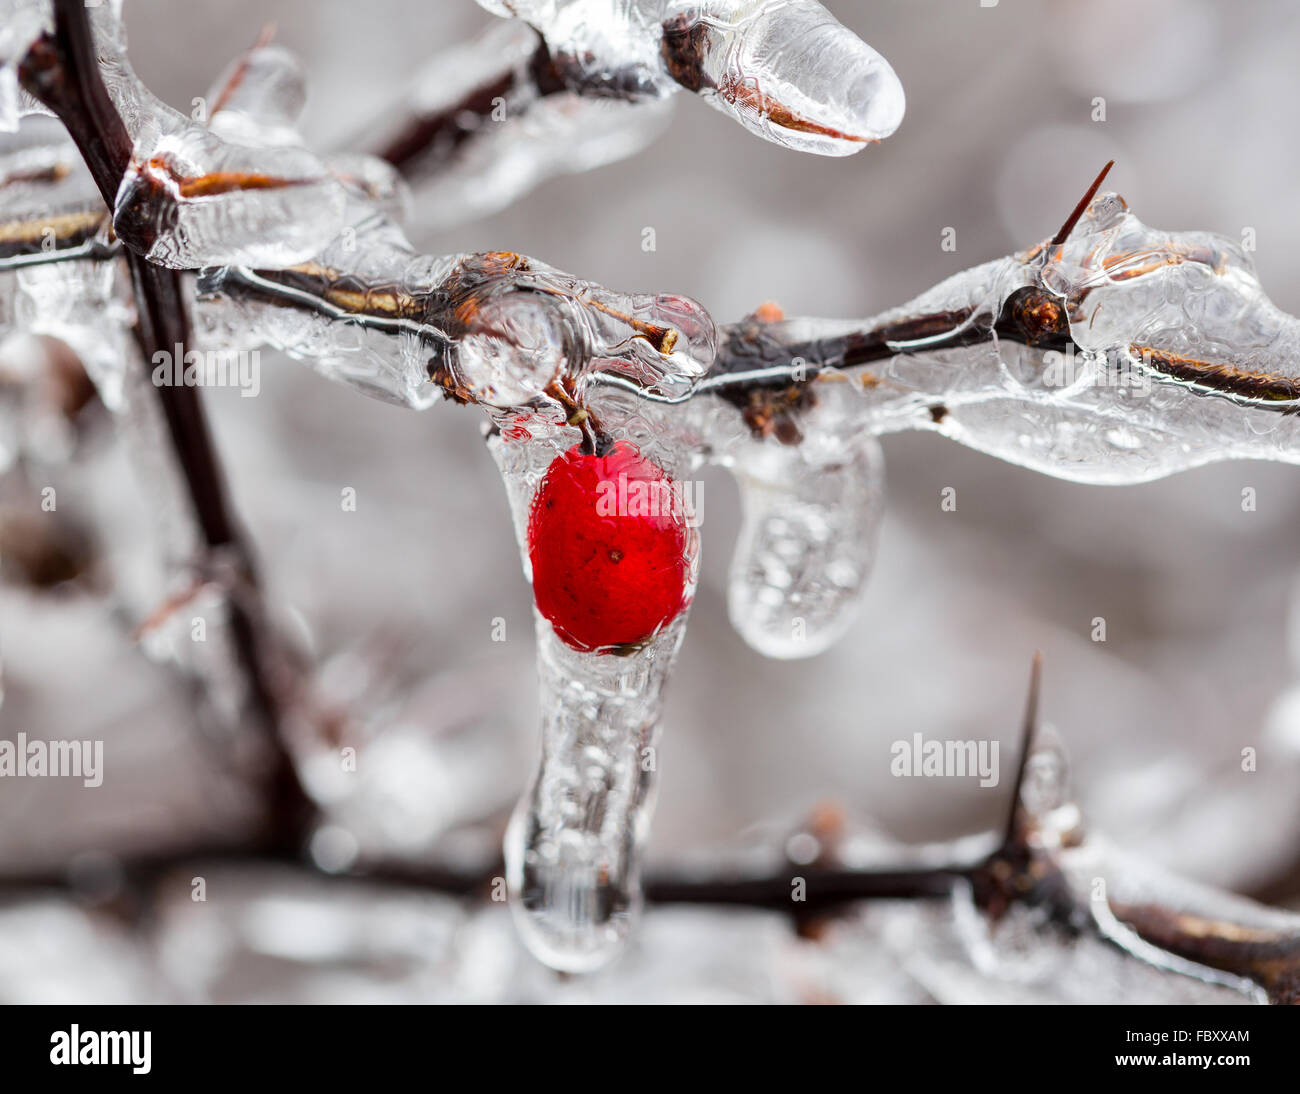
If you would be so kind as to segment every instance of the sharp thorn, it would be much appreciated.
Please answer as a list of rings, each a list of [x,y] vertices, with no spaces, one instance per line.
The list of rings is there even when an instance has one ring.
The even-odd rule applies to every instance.
[[[1115,162],[1111,159],[1102,169],[1073,211],[1051,241],[1050,246],[1058,246],[1064,243],[1096,194]]]

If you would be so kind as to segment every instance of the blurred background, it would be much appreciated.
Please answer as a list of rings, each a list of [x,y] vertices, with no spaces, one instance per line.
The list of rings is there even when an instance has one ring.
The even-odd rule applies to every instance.
[[[912,735],[1000,739],[1009,769],[1034,650],[1045,656],[1044,714],[1065,740],[1086,824],[1164,868],[1231,890],[1300,899],[1299,704],[1286,700],[1300,657],[1290,638],[1300,512],[1300,475],[1291,467],[1234,462],[1131,488],[1086,487],[1044,478],[926,434],[885,438],[889,499],[878,562],[857,623],[832,651],[806,662],[767,662],[729,629],[725,577],[740,514],[733,484],[721,473],[706,478],[702,579],[666,711],[651,862],[680,863],[741,845],[778,847],[800,817],[833,800],[861,827],[908,844],[959,838],[1000,824],[1008,792],[969,781],[892,779],[889,744]],[[1106,159],[1117,160],[1109,182],[1148,225],[1255,235],[1261,281],[1282,309],[1300,310],[1300,228],[1289,182],[1300,174],[1300,142],[1289,138],[1289,107],[1300,95],[1300,10],[1282,0],[1204,1],[832,0],[827,7],[890,60],[908,92],[907,118],[895,136],[846,160],[800,155],[760,141],[692,96],[679,95],[668,133],[635,159],[546,183],[503,213],[414,238],[426,252],[515,250],[618,290],[684,292],[726,323],[773,299],[790,315],[865,316],[900,303],[953,273],[1051,236]],[[183,685],[132,646],[110,591],[76,582],[41,590],[3,585],[4,735],[104,739],[105,784],[85,790],[67,780],[0,781],[0,871],[71,877],[73,895],[9,887],[0,917],[0,999],[822,999],[929,1001],[943,993],[902,973],[889,948],[858,936],[835,960],[761,914],[657,911],[622,964],[588,982],[563,981],[530,963],[499,906],[474,913],[451,899],[299,877],[284,867],[213,868],[200,904],[183,878],[141,932],[104,912],[123,854],[182,846],[249,825],[248,795],[218,777]],[[417,414],[372,402],[265,351],[260,397],[217,388],[204,394],[235,501],[259,555],[271,598],[339,693],[375,694],[369,774],[316,851],[346,859],[356,844],[425,857],[490,855],[534,750],[531,607],[500,482],[481,440],[480,415],[448,404]],[[131,58],[147,85],[181,110],[271,21],[309,73],[308,145],[334,150],[364,128],[433,54],[491,23],[473,2],[233,0],[218,6],[125,0]],[[90,461],[57,472],[74,515],[124,557],[143,550],[149,499],[108,437]],[[356,512],[340,511],[340,489],[356,488]],[[940,510],[943,488],[957,488],[957,512]],[[1259,754],[1257,772],[1240,770],[1246,747]],[[1242,511],[1242,488],[1257,490],[1257,509]],[[642,251],[643,228],[655,228],[656,250]]]

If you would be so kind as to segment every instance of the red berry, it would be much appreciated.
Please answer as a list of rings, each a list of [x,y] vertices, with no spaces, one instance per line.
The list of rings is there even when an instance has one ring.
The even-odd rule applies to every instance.
[[[627,442],[617,442],[603,455],[585,454],[576,446],[553,461],[533,501],[529,520],[528,541],[536,605],[564,642],[578,650],[596,650],[640,644],[677,616],[687,604],[693,534],[674,483],[664,470]]]

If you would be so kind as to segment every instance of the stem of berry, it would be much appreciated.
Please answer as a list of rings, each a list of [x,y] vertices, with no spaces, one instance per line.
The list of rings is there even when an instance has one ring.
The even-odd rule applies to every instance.
[[[571,384],[567,378],[559,378],[547,387],[547,393],[563,406],[567,414],[566,424],[580,429],[582,433],[581,447],[584,454],[591,455],[604,455],[613,444],[613,439],[604,431],[595,415],[571,390]]]

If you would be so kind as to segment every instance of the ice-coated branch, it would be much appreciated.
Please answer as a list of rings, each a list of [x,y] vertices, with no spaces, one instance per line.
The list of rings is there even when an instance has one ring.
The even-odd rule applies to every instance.
[[[817,430],[868,437],[905,429],[935,429],[975,448],[1056,476],[1101,483],[1142,481],[1215,460],[1237,458],[1296,460],[1296,320],[1267,300],[1245,251],[1208,233],[1165,233],[1143,225],[1113,193],[1092,200],[1067,239],[965,271],[901,307],[867,321],[785,319],[771,306],[719,331],[714,360],[705,315],[680,297],[619,297],[516,256],[462,256],[436,260],[416,255],[393,224],[363,208],[354,224],[311,262],[277,271],[215,266],[201,281],[211,293],[316,315],[312,327],[289,325],[270,340],[329,371],[339,348],[324,323],[365,331],[365,363],[335,373],[409,405],[426,406],[438,394],[425,386],[431,377],[446,394],[492,406],[527,405],[559,372],[592,378],[591,391],[618,386],[647,402],[672,405],[719,400],[736,408],[753,434],[791,442]],[[8,222],[0,232],[1,264],[82,256],[97,224],[88,212]],[[690,359],[661,364],[682,323]],[[495,305],[456,313],[457,306],[478,294]],[[539,370],[532,383],[518,383],[521,359]],[[413,359],[398,367],[386,340]],[[680,371],[677,382],[664,388],[664,375]],[[469,337],[465,366],[454,364]],[[401,383],[384,379],[396,367]]]
[[[1231,455],[1295,460],[1295,321],[1267,301],[1242,250],[1213,236],[1150,230],[1097,181],[1057,235],[1024,252],[963,272],[903,307],[865,321],[786,319],[772,306],[718,332],[702,307],[682,296],[618,294],[512,253],[423,257],[399,228],[404,190],[391,166],[489,146],[474,115],[486,102],[527,117],[568,93],[587,104],[659,99],[685,85],[771,139],[809,151],[847,153],[890,127],[892,72],[813,3],[770,5],[566,2],[509,5],[541,30],[509,25],[508,62],[483,84],[481,46],[452,97],[382,163],[363,157],[323,160],[303,148],[292,126],[303,96],[293,59],[261,41],[220,84],[206,125],[160,105],[129,71],[117,22],[101,10],[92,29],[83,7],[60,0],[53,32],[41,37],[22,63],[25,85],[62,118],[112,219],[84,200],[25,210],[0,226],[0,270],[65,262],[78,269],[123,257],[130,272],[144,356],[193,344],[225,350],[268,343],[369,394],[420,409],[442,396],[483,407],[493,421],[488,441],[506,479],[526,571],[538,488],[561,457],[600,462],[624,442],[655,478],[676,482],[710,460],[732,469],[741,485],[746,521],[728,590],[732,619],[751,645],[776,657],[817,653],[842,632],[870,567],[882,501],[877,436],[902,429],[938,429],[968,445],[1062,478],[1129,483]],[[694,591],[694,548],[681,552],[675,612],[646,633],[574,645],[538,610],[543,722],[542,762],[507,839],[507,872],[525,934],[539,955],[560,969],[593,968],[613,953],[640,901],[639,850],[648,824],[661,696]],[[1060,807],[1016,822],[1001,850],[977,867],[878,875],[850,870],[813,871],[813,908],[872,895],[951,893],[994,918],[1013,903],[1045,909],[1052,924],[1097,931],[1140,956],[1146,933],[1165,932],[1164,952],[1189,953],[1191,925],[1235,920],[1131,897],[1090,907],[1072,870],[1094,869],[1098,840],[1079,844]],[[159,387],[162,410],[208,548],[232,555],[240,589],[256,589],[192,389]],[[233,598],[240,649],[255,689],[274,660],[258,603]],[[5,177],[50,198],[69,174],[56,147],[7,164]],[[728,891],[752,904],[786,897],[787,878],[734,878]],[[660,900],[720,893],[715,884],[663,881],[647,886]],[[198,270],[197,331],[190,332],[180,270]],[[1253,938],[1271,955],[1290,953],[1294,923]],[[624,551],[602,541],[584,564],[619,565]],[[1246,959],[1230,947],[1204,951],[1237,974]],[[842,96],[844,67],[867,74]],[[594,613],[583,589],[569,599]]]
[[[891,134],[902,121],[904,89],[885,60],[813,2],[739,3],[729,0],[687,4],[660,0],[573,0],[530,2],[481,0],[491,12],[514,19],[432,58],[403,98],[375,120],[364,143],[414,184],[419,198],[414,220],[420,227],[435,227],[494,211],[551,176],[586,170],[636,153],[664,131],[672,96],[686,88],[758,134],[783,146],[828,155],[848,155]]]
[[[228,605],[233,646],[246,678],[249,716],[261,720],[273,756],[268,777],[274,814],[288,827],[302,824],[307,801],[277,731],[284,686],[271,675],[284,663],[268,631],[251,554],[234,517],[197,389],[183,385],[158,385],[153,387],[163,412],[174,459],[181,470],[201,536],[214,560],[233,574]],[[67,128],[106,204],[112,205],[131,162],[131,138],[105,88],[87,8],[80,0],[54,0],[54,27],[35,42],[21,64],[20,74],[25,90],[56,114]],[[191,344],[186,295],[178,275],[129,250],[125,253],[136,305],[135,333],[143,360],[152,364],[156,353],[172,354]]]
[[[410,182],[417,197],[410,219],[413,226],[432,230],[496,211],[551,177],[588,170],[637,153],[664,132],[673,106],[669,99],[590,94],[581,87],[570,87],[555,68],[544,40],[526,24],[502,21],[471,42],[458,45],[434,56],[399,103],[387,106],[352,146],[368,148]]]
[[[1177,976],[1223,985],[1275,1004],[1300,1003],[1300,917],[1161,874],[1149,864],[1130,861],[1099,837],[1086,835],[1066,788],[1066,760],[1058,740],[1038,726],[1038,665],[1035,661],[1006,828],[993,851],[973,859],[954,850],[945,861],[895,865],[846,865],[838,852],[844,820],[837,810],[821,809],[795,830],[821,848],[814,863],[788,861],[762,873],[716,866],[650,873],[642,886],[647,904],[754,908],[789,916],[794,927],[816,940],[819,927],[876,901],[917,901],[950,905],[958,918],[969,907],[984,934],[963,939],[977,965],[979,948],[995,943],[998,924],[1020,913],[1034,916],[1046,945],[1068,948],[1081,939],[1096,940],[1132,961]],[[131,916],[147,915],[150,900],[160,899],[170,885],[221,864],[285,863],[319,871],[315,861],[301,858],[280,840],[266,846],[247,847],[227,842],[194,845],[157,856],[133,856],[120,863],[130,899],[118,904]],[[486,900],[505,867],[501,861],[443,863],[368,860],[346,873],[324,872],[337,885],[355,881],[437,892],[472,900]],[[67,872],[30,872],[0,877],[0,893],[16,897],[31,889],[66,886]]]
[[[680,88],[695,92],[757,134],[784,146],[829,155],[845,155],[891,134],[901,122],[904,106],[903,88],[886,61],[813,0],[754,3],[747,0],[503,0],[479,0],[495,14],[523,19],[542,32],[549,64],[549,80],[586,95],[636,99],[661,98]]]

